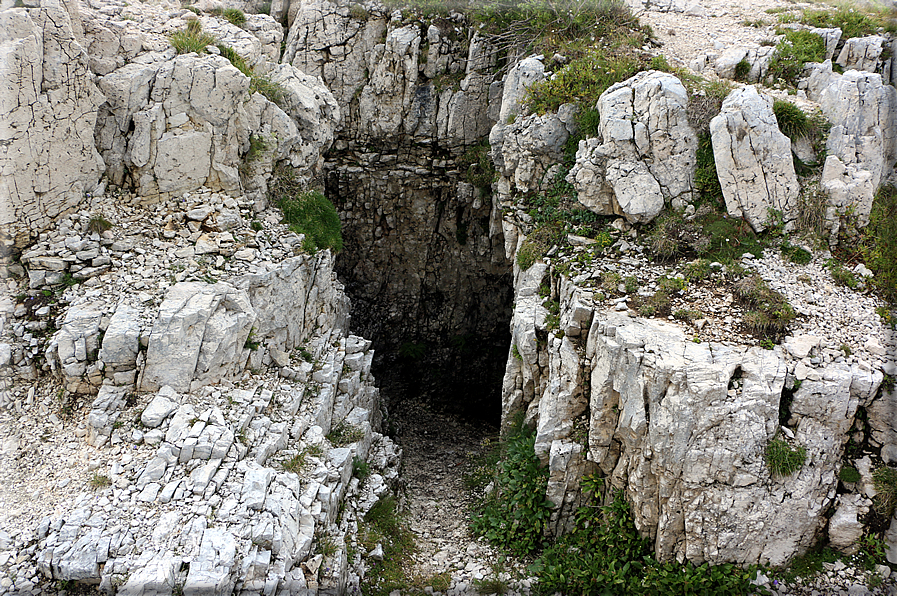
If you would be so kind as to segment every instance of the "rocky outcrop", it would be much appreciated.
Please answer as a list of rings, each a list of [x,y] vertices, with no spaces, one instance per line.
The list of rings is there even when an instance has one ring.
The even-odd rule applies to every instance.
[[[103,96],[94,83],[88,65],[87,54],[75,35],[71,16],[62,2],[48,2],[35,9],[16,8],[0,12],[0,50],[4,55],[0,78],[8,82],[0,95],[0,119],[4,123],[0,133],[0,142],[5,148],[0,162],[0,225],[9,241],[20,248],[53,223],[55,218],[76,209],[95,188],[104,170],[104,164],[94,145],[94,128],[97,118],[97,108],[103,101]]]
[[[601,95],[597,107],[601,119],[598,138],[581,141],[574,166],[567,178],[576,187],[579,202],[598,214],[622,214],[630,222],[648,223],[673,199],[690,200],[698,139],[688,122],[686,110],[688,99],[684,86],[672,74],[649,71],[612,86]]]
[[[711,121],[710,127],[715,163],[727,210],[730,215],[745,218],[756,231],[763,231],[773,220],[773,211],[779,212],[786,225],[796,218],[798,194],[800,190],[791,155],[791,141],[779,129],[772,107],[772,100],[759,94],[753,87],[745,87],[732,92],[723,103],[722,112]]]
[[[808,96],[819,103],[825,115],[832,124],[827,143],[827,156],[822,175],[822,186],[829,195],[829,207],[826,216],[832,240],[836,241],[844,214],[849,211],[853,213],[860,227],[867,225],[874,194],[897,160],[897,139],[893,125],[897,117],[897,93],[892,86],[884,84],[881,75],[867,72],[849,71],[842,75],[832,72],[830,61],[815,66],[808,80]]]

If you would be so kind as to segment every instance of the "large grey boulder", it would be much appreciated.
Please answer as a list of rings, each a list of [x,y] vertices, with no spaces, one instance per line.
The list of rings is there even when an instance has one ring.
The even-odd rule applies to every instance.
[[[808,79],[807,97],[819,103],[825,116],[832,123],[827,144],[828,155],[822,174],[822,187],[829,196],[826,218],[832,241],[836,241],[842,218],[849,210],[860,227],[867,225],[875,192],[897,156],[897,132],[893,123],[897,120],[897,92],[892,86],[885,84],[879,74],[851,70],[843,74],[833,73],[830,60],[814,66]]]
[[[576,163],[567,178],[576,188],[579,201],[591,210],[603,214],[622,214],[631,222],[647,223],[658,215],[667,201],[676,198],[690,199],[696,162],[697,138],[688,121],[686,108],[688,101],[686,90],[679,80],[668,73],[649,70],[612,86],[601,95],[597,107],[601,117],[599,137],[581,141],[576,157]]]
[[[404,131],[403,120],[413,102],[419,73],[418,64],[421,39],[419,30],[416,26],[410,25],[389,32],[384,43],[376,45],[368,58],[368,68],[371,73],[369,82],[363,88],[358,98],[359,120],[363,131],[374,137],[388,136]]]
[[[0,160],[0,229],[20,248],[38,233],[49,228],[57,216],[75,209],[96,186],[104,170],[104,162],[95,148],[94,133],[98,107],[104,100],[94,82],[88,64],[87,54],[74,33],[72,19],[60,1],[49,1],[34,9],[14,8],[0,12],[0,43],[4,57],[0,67],[0,77],[5,83],[0,91],[0,145],[4,147]]]
[[[889,48],[889,39],[881,36],[874,35],[858,38],[847,39],[835,62],[846,70],[852,70],[874,72],[880,67],[882,53],[885,48]]]
[[[199,282],[181,282],[170,289],[160,307],[159,314],[150,335],[145,367],[140,388],[144,391],[156,391],[166,384],[180,392],[189,391],[194,380],[201,384],[217,381],[240,371],[248,356],[245,344],[256,318],[247,294],[225,283],[211,285]]]
[[[772,107],[772,99],[762,95],[752,86],[734,90],[723,103],[721,113],[711,120],[710,129],[715,162],[728,213],[736,217],[744,217],[756,231],[763,231],[770,223],[773,210],[781,213],[786,224],[797,217],[798,197],[800,188],[793,164],[790,139],[780,131]]]
[[[139,346],[140,326],[139,317],[140,311],[124,302],[117,306],[102,339],[102,344],[98,357],[110,369],[131,369],[135,368]]]

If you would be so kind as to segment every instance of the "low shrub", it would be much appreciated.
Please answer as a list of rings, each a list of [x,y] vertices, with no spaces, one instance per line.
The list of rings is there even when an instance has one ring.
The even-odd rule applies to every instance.
[[[268,199],[283,211],[283,222],[289,226],[290,230],[298,234],[304,234],[303,248],[309,252],[314,252],[321,249],[329,249],[339,252],[343,246],[339,216],[333,204],[321,192],[302,190],[302,184],[290,167],[281,167],[276,170],[269,187]]]
[[[406,568],[413,563],[413,555],[417,549],[413,534],[400,511],[396,498],[390,495],[381,498],[364,516],[359,526],[358,536],[362,547],[367,551],[374,549],[378,543],[382,545],[384,557],[382,561],[368,561],[372,564],[366,571],[362,584],[362,593],[374,596],[386,596],[395,590],[408,589],[410,585]]]
[[[803,446],[799,446],[795,449],[790,446],[785,440],[776,438],[772,440],[768,443],[764,453],[766,463],[772,476],[777,477],[785,477],[791,475],[802,467],[806,459],[806,450]]]
[[[564,225],[558,222],[553,222],[538,226],[529,234],[524,242],[519,249],[516,257],[518,265],[522,271],[528,270],[534,263],[544,257],[550,248],[561,241],[565,238]]]
[[[871,282],[879,294],[886,300],[892,303],[897,303],[897,187],[886,185],[879,190],[874,199],[869,224],[865,230],[861,247],[861,252],[868,268],[875,274]]]
[[[779,129],[792,140],[807,136],[811,130],[811,122],[804,111],[796,105],[788,101],[775,99],[773,105],[773,111],[778,123]]]
[[[751,69],[751,64],[745,59],[743,59],[736,64],[734,72],[734,79],[737,81],[746,81]]]
[[[812,259],[812,253],[801,247],[793,245],[786,241],[784,241],[780,247],[782,254],[789,260],[797,264],[808,264]]]
[[[348,445],[360,441],[364,439],[365,435],[364,431],[360,428],[343,421],[334,426],[326,436],[327,440],[337,447]]]
[[[857,469],[853,467],[849,466],[845,466],[840,469],[839,476],[840,480],[846,483],[855,483],[861,481],[861,476]]]
[[[235,8],[227,8],[222,11],[222,17],[224,18],[232,24],[241,28],[246,22],[246,16],[242,10]]]
[[[100,234],[112,228],[113,224],[105,219],[102,215],[93,215],[88,222],[86,230],[88,234]]]
[[[768,74],[775,80],[781,79],[790,85],[796,86],[798,79],[802,73],[805,64],[811,62],[821,62],[825,57],[825,43],[822,37],[814,33],[804,30],[785,30],[783,39],[777,45],[773,58],[770,60]]]

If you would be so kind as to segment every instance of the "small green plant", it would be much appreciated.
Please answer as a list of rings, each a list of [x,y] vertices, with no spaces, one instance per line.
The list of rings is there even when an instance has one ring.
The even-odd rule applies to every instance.
[[[774,342],[772,340],[768,339],[763,339],[759,341],[759,346],[764,349],[769,350],[773,350],[775,346]]]
[[[336,425],[331,430],[326,436],[327,440],[337,447],[351,444],[363,440],[365,435],[364,430],[343,421]]]
[[[89,481],[90,486],[95,489],[107,487],[111,485],[111,481],[109,477],[98,473],[94,472]]]
[[[623,279],[624,289],[625,293],[630,295],[634,294],[638,292],[639,286],[638,278],[635,276],[628,276]]]
[[[874,506],[877,512],[888,518],[892,517],[894,510],[897,505],[897,469],[885,465],[874,470],[872,474],[873,485],[877,493],[873,500]]]
[[[338,549],[336,543],[331,536],[324,534],[316,534],[315,541],[314,553],[323,555],[326,558],[331,557],[337,553]]]
[[[681,277],[676,277],[660,276],[657,280],[658,288],[662,291],[670,294],[683,291],[687,288],[687,281]]]
[[[307,457],[308,453],[304,450],[291,457],[291,458],[282,462],[281,465],[285,471],[297,474],[301,474],[307,463]]]
[[[488,577],[486,578],[473,580],[473,585],[477,592],[482,595],[499,594],[501,595],[506,594],[509,588],[506,582],[496,577]]]
[[[824,563],[830,564],[840,559],[840,554],[828,547],[822,547],[818,546],[811,549],[805,554],[793,559],[788,567],[783,574],[783,579],[789,584],[800,578],[808,578],[819,574],[824,571]]]
[[[796,105],[788,101],[779,99],[775,99],[773,105],[773,111],[778,123],[779,129],[792,140],[807,136],[811,130],[811,121],[803,110]]]
[[[710,276],[712,271],[711,262],[707,259],[697,259],[688,263],[683,267],[682,272],[685,278],[689,282],[695,282],[705,280]]]
[[[412,587],[406,572],[406,567],[413,562],[412,557],[417,548],[414,542],[414,536],[399,511],[396,499],[392,496],[385,496],[378,501],[364,516],[359,526],[359,537],[362,547],[370,551],[379,543],[383,548],[384,558],[367,570],[362,585],[362,593],[374,596],[386,596],[396,589],[403,590]]]
[[[475,187],[488,190],[493,182],[497,179],[497,172],[490,156],[490,146],[487,137],[467,149],[457,163],[458,169],[464,173],[464,177],[466,181]]]
[[[254,351],[258,349],[260,345],[255,336],[256,327],[252,327],[248,335],[244,344],[244,349],[249,349],[250,351]]]
[[[697,310],[683,309],[679,309],[673,312],[673,317],[679,320],[690,322],[701,318],[704,314]]]
[[[842,343],[839,349],[843,352],[845,356],[849,356],[852,354],[852,350],[850,346],[846,343]]]
[[[797,264],[808,264],[812,259],[812,253],[801,247],[793,245],[784,240],[780,246],[781,253],[790,261]]]
[[[867,265],[874,274],[871,281],[877,293],[884,299],[893,304],[897,304],[897,187],[890,185],[883,185],[874,197],[869,224],[865,229],[860,246],[860,250]]]
[[[370,475],[371,472],[369,463],[365,460],[357,456],[353,457],[353,477],[357,478],[360,482],[364,482]]]
[[[739,81],[747,81],[749,74],[751,70],[751,64],[745,59],[743,59],[737,63],[734,70],[734,80]]]
[[[257,232],[262,230],[263,226],[262,222],[256,219],[255,219],[251,221],[250,227],[252,230]]]
[[[791,475],[802,467],[806,459],[806,449],[802,446],[798,446],[795,450],[783,439],[776,438],[769,442],[765,450],[765,460],[772,476],[777,477],[785,477]]]
[[[839,476],[840,480],[846,483],[855,483],[861,481],[861,476],[857,469],[853,467],[849,466],[845,466],[840,469]]]
[[[269,186],[269,196],[279,207],[283,214],[283,220],[293,232],[304,235],[303,248],[310,253],[323,249],[330,249],[337,252],[342,250],[343,244],[340,219],[335,207],[320,191],[303,191],[298,188],[299,182],[290,168],[282,167],[277,170],[273,181]]]
[[[842,32],[842,39],[847,39],[855,37],[862,37],[869,34],[875,33],[878,28],[883,26],[882,22],[878,19],[861,11],[844,6],[835,11],[825,10],[806,10],[800,19],[803,24],[821,28],[840,28]]]
[[[529,269],[534,263],[542,258],[548,251],[553,246],[561,242],[565,237],[563,225],[556,223],[548,223],[537,227],[529,234],[519,249],[516,257],[518,265],[522,271]]]
[[[852,289],[856,289],[859,287],[860,283],[854,273],[845,267],[835,259],[830,259],[826,264],[833,279],[837,284]]]
[[[520,361],[522,361],[522,357],[516,344],[513,344],[512,349],[512,354],[514,358]]]
[[[201,23],[197,20],[189,21],[185,29],[174,32],[169,36],[169,40],[175,49],[177,54],[197,53],[200,54],[205,53],[205,47],[216,44],[217,40],[214,36],[203,32]]]
[[[112,228],[112,223],[108,221],[101,215],[93,215],[88,222],[86,230],[88,234],[100,234]]]

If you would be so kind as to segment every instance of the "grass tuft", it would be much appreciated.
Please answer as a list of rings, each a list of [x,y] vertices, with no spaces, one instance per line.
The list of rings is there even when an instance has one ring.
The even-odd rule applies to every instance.
[[[293,232],[304,235],[303,248],[310,253],[323,249],[331,249],[336,252],[341,251],[343,246],[339,216],[333,204],[320,192],[302,190],[302,185],[290,168],[282,167],[277,170],[269,188],[269,199],[283,211],[283,220]]]
[[[177,54],[182,54],[195,53],[200,54],[205,53],[205,48],[210,45],[215,45],[217,40],[214,36],[203,32],[201,23],[198,20],[188,21],[186,28],[175,32],[169,36],[169,40],[175,49]]]
[[[769,74],[774,81],[780,79],[795,87],[798,79],[801,75],[805,64],[811,62],[821,62],[825,57],[825,43],[822,37],[814,33],[804,30],[786,30],[784,34],[784,38],[777,44],[775,53],[769,64]]]
[[[784,477],[789,476],[801,468],[805,462],[806,458],[806,450],[802,445],[794,449],[783,439],[774,439],[768,443],[765,452],[765,460],[770,470],[771,474],[775,477]]]

